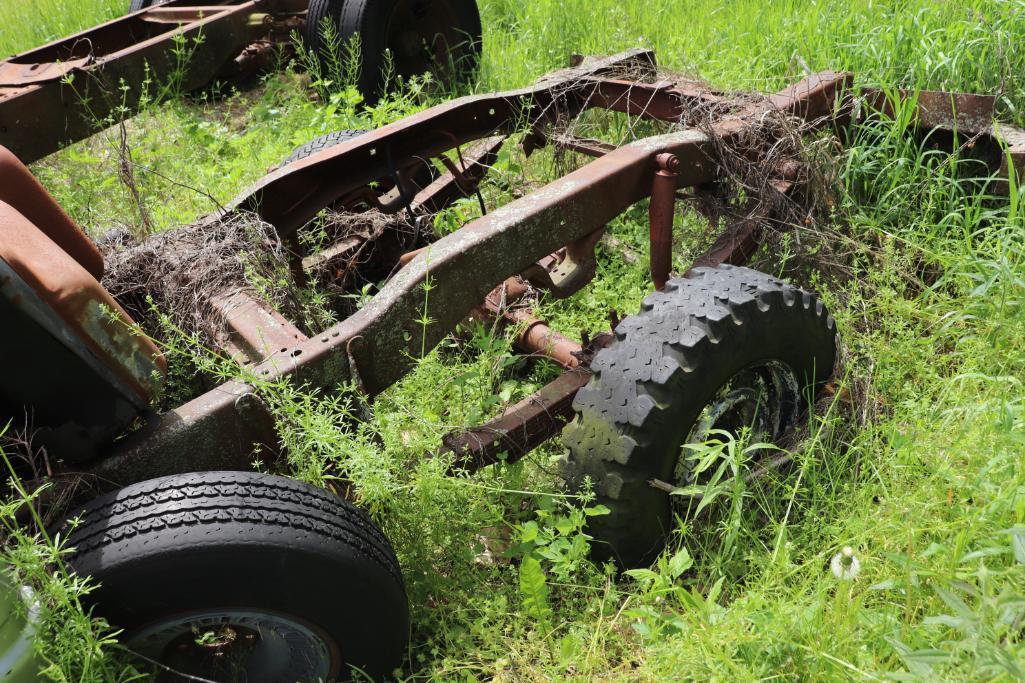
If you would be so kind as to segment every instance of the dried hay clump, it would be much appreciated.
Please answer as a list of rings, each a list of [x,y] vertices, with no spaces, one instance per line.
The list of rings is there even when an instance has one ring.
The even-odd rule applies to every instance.
[[[119,245],[116,240],[108,241],[105,251],[106,271],[101,283],[152,337],[166,337],[162,322],[152,315],[153,305],[174,326],[185,333],[197,335],[206,342],[212,342],[223,330],[223,315],[211,301],[242,291],[249,291],[268,300],[279,310],[287,315],[301,310],[298,293],[289,276],[287,254],[274,228],[254,214],[237,211],[225,214],[209,216],[192,225],[151,236],[136,244]]]

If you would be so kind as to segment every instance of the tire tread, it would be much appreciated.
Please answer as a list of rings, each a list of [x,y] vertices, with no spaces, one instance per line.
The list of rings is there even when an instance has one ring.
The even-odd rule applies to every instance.
[[[597,353],[592,364],[593,379],[578,392],[573,405],[577,414],[563,432],[563,442],[568,451],[561,463],[562,475],[571,489],[579,490],[589,478],[600,503],[611,509],[611,514],[595,519],[595,537],[614,549],[630,547],[635,541],[636,520],[651,516],[648,510],[652,465],[666,449],[663,426],[674,418],[674,395],[699,366],[713,361],[734,326],[749,324],[756,318],[771,316],[784,308],[791,309],[800,302],[802,325],[822,329],[835,346],[835,323],[817,296],[765,274],[747,268],[727,265],[694,269],[688,277],[671,279],[663,291],[652,293],[643,300],[638,314],[623,319],[615,329],[616,342]],[[620,557],[625,565],[640,564],[639,557]]]

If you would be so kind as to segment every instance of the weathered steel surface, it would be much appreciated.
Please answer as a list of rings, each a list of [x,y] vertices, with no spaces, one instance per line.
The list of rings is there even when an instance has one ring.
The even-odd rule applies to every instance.
[[[573,295],[592,281],[597,268],[595,249],[605,232],[604,225],[582,238],[571,242],[554,254],[550,254],[528,268],[521,274],[535,287],[548,293],[556,299],[562,299]]]
[[[589,106],[607,109],[645,118],[673,122],[685,121],[688,115],[695,110],[729,102],[721,94],[706,89],[693,87],[683,87],[674,83],[664,81],[653,84],[640,83],[633,80],[609,79],[595,79],[596,86],[590,96]]]
[[[549,141],[557,148],[573,151],[597,158],[615,150],[616,146],[603,141],[566,135],[560,135]]]
[[[598,335],[577,353],[576,359],[583,364],[569,369],[540,390],[507,409],[502,415],[481,426],[448,434],[444,437],[438,455],[455,454],[451,468],[453,472],[473,472],[500,461],[515,462],[559,432],[573,416],[572,402],[577,392],[590,380],[591,374],[588,368],[594,353],[612,343],[613,334],[603,333]]]
[[[108,485],[121,486],[155,477],[184,472],[212,470],[249,470],[256,461],[268,466],[274,462],[279,444],[273,416],[251,387],[239,382],[228,382],[174,410],[154,418],[151,423],[118,442],[110,452],[86,471]]]
[[[85,138],[117,120],[135,112],[143,98],[155,96],[160,87],[174,77],[177,89],[187,92],[202,87],[225,70],[236,67],[234,60],[251,44],[270,30],[258,19],[262,13],[279,13],[305,8],[305,0],[259,0],[196,3],[179,1],[122,17],[89,30],[12,57],[0,63],[0,145],[7,147],[26,163],[40,159],[67,144]],[[150,92],[144,92],[146,82],[150,83]]]
[[[896,90],[891,93],[900,101],[914,100],[914,124],[923,129],[942,129],[952,131],[956,130],[965,135],[986,134],[990,132],[993,121],[996,100],[994,96],[965,93],[957,93],[937,91],[920,91]],[[877,89],[865,89],[863,93],[865,103],[870,109],[880,111],[891,117],[895,114],[895,101],[884,91]]]
[[[211,303],[223,321],[224,333],[217,339],[218,345],[242,363],[258,363],[274,352],[284,351],[307,339],[305,335],[266,302],[246,291],[238,291],[213,297]]]
[[[1023,177],[1025,177],[1025,131],[1009,124],[995,123],[993,127],[994,136],[1000,145],[1002,150],[1000,165],[998,172],[1000,177],[1005,179],[1000,189],[1006,194],[1012,168],[1017,186],[1021,187]]]
[[[103,257],[89,238],[67,214],[19,159],[9,151],[0,146],[0,178],[4,179],[0,187],[0,202],[6,202],[12,206],[76,261],[98,281],[102,278],[104,270]]]
[[[580,361],[574,354],[580,351],[581,345],[550,328],[546,323],[526,311],[518,310],[510,313],[510,318],[521,326],[521,330],[517,335],[517,346],[528,353],[544,356],[549,358],[565,369],[572,369],[579,366]]]
[[[888,116],[895,116],[897,102],[912,101],[913,105],[911,124],[924,134],[937,138],[944,144],[953,143],[956,133],[959,143],[971,142],[965,152],[976,159],[985,162],[990,172],[999,177],[994,190],[1007,193],[1010,169],[1014,169],[1018,183],[1025,168],[1025,132],[1012,125],[994,121],[996,96],[953,92],[896,90],[888,92],[877,89],[865,89],[862,94],[864,106],[861,111],[862,119],[867,112],[878,111]],[[855,110],[855,103],[851,101],[846,108],[849,112]]]

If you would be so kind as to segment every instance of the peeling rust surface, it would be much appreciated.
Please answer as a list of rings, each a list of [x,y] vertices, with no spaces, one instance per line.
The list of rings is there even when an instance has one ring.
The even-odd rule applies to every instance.
[[[898,90],[893,92],[900,101],[914,100],[915,124],[924,129],[942,129],[950,131],[958,130],[965,135],[988,134],[993,123],[996,96],[936,91],[918,91]],[[894,101],[883,91],[876,89],[866,89],[864,93],[865,103],[870,109],[880,111],[891,117],[895,114]]]
[[[308,339],[305,335],[266,302],[244,290],[214,297],[211,303],[224,318],[225,338],[218,340],[221,346],[230,352],[241,362],[259,362],[273,353],[290,349],[299,342]]]

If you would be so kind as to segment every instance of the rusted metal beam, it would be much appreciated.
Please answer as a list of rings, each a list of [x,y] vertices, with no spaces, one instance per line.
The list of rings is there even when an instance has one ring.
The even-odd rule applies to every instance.
[[[583,104],[575,102],[579,91],[590,91],[595,86],[587,78],[625,69],[654,71],[654,53],[646,50],[632,50],[551,74],[530,87],[514,91],[460,98],[428,109],[273,171],[232,203],[232,207],[254,211],[285,236],[306,224],[323,208],[338,198],[381,178],[388,177],[397,166],[410,159],[438,157],[450,150],[486,137],[514,132],[523,122],[554,116],[557,111],[578,110]]]
[[[890,117],[894,116],[897,102],[913,101],[914,107],[912,112],[914,125],[924,129],[941,129],[950,131],[959,130],[963,135],[988,134],[993,122],[996,100],[994,96],[936,91],[912,91],[900,89],[889,92],[880,89],[869,88],[862,91],[865,106],[869,109],[881,112]]]
[[[111,487],[121,486],[151,478],[184,472],[211,470],[249,470],[255,461],[269,467],[275,462],[280,447],[274,417],[252,388],[240,382],[230,381],[171,411],[154,418],[152,422],[117,442],[109,452],[84,471]]]
[[[501,461],[504,453],[506,462],[514,462],[560,431],[573,414],[572,401],[576,394],[590,379],[591,373],[583,368],[565,372],[538,392],[514,405],[502,416],[484,425],[444,436],[440,455],[454,454],[455,458],[450,469],[454,472],[462,471],[473,472]]]
[[[473,472],[500,461],[514,462],[558,433],[573,416],[572,402],[577,392],[590,380],[591,374],[588,368],[594,353],[612,343],[613,334],[603,333],[595,336],[577,355],[576,360],[581,364],[568,369],[539,391],[511,406],[500,416],[481,426],[451,433],[442,438],[442,447],[434,457],[455,454],[450,472]]]
[[[689,115],[698,110],[706,109],[728,102],[721,94],[695,87],[681,87],[672,82],[664,81],[653,84],[640,83],[632,80],[602,78],[594,80],[596,87],[590,95],[589,105],[620,112],[633,116],[676,123],[685,122]]]
[[[355,251],[369,240],[376,239],[379,235],[372,234],[369,238],[361,235],[352,235],[340,239],[323,249],[302,259],[302,268],[309,274],[317,273],[326,270],[332,270],[335,265],[345,264]],[[340,278],[336,276],[330,279],[336,280]]]
[[[556,148],[568,150],[584,154],[595,158],[603,156],[615,150],[616,146],[603,141],[566,135],[560,135],[550,140],[550,141]]]
[[[258,363],[274,352],[284,352],[309,338],[263,300],[246,291],[237,291],[213,297],[211,303],[223,321],[224,332],[216,342],[241,363]]]
[[[695,260],[688,273],[696,267],[713,267],[724,264],[740,265],[748,261],[760,245],[760,237],[765,225],[772,219],[771,207],[759,206],[754,208],[752,213],[744,218],[729,224],[718,237],[710,248]],[[784,188],[784,194],[788,193],[791,186],[787,184]]]

